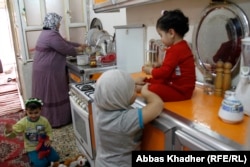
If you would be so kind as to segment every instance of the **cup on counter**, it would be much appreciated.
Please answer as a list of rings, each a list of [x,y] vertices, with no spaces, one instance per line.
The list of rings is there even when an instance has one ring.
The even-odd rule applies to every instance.
[[[208,94],[209,95],[213,95],[214,93],[214,79],[211,71],[206,71],[204,74],[204,93]]]

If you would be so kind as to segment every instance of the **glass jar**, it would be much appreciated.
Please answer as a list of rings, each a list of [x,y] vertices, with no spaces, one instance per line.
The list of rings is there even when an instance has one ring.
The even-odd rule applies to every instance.
[[[214,78],[211,71],[207,70],[206,72],[205,70],[204,77],[204,93],[208,94],[209,95],[215,94],[214,93]]]

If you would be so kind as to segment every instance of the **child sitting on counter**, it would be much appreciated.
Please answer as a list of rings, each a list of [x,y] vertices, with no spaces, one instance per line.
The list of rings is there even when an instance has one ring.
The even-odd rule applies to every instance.
[[[161,97],[164,102],[177,101],[187,100],[191,98],[195,87],[196,76],[195,75],[195,64],[194,57],[190,48],[187,42],[183,39],[185,34],[189,31],[189,19],[179,10],[173,10],[171,11],[164,11],[162,16],[158,20],[156,26],[157,31],[161,38],[161,40],[166,47],[167,47],[165,57],[161,64],[144,65],[142,69],[146,74],[152,75],[151,78],[142,77],[136,78],[137,91],[140,92],[142,87],[145,83],[149,83],[149,90],[157,94]]]

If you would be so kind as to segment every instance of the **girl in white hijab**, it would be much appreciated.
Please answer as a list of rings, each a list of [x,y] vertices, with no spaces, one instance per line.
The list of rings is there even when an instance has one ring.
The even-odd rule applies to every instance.
[[[116,166],[123,167],[132,167],[132,151],[141,149],[140,148],[143,126],[157,117],[161,112],[163,108],[163,103],[160,97],[147,89],[147,84],[142,88],[141,95],[145,98],[146,102],[145,107],[138,109],[133,109],[130,105],[134,103],[137,95],[134,81],[128,73],[116,69],[104,72],[97,81],[94,96],[93,110],[95,117],[97,149],[96,167]]]

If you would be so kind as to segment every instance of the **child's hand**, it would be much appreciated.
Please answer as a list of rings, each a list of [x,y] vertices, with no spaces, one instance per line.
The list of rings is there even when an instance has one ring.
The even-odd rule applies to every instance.
[[[12,130],[12,125],[11,124],[7,124],[5,125],[6,133],[11,133],[13,129]]]
[[[45,147],[49,147],[51,145],[51,141],[50,140],[46,140],[44,143],[44,144]]]
[[[157,68],[155,67],[160,67],[162,64],[158,62],[154,62],[152,66],[152,67]]]
[[[139,77],[134,79],[136,85],[144,85],[145,83],[145,81],[143,81],[147,78],[145,77]]]
[[[150,75],[153,68],[150,66],[143,66],[142,68],[143,72],[144,72],[149,75]]]
[[[148,83],[146,84],[141,88],[141,92],[142,96],[147,97],[149,93],[153,93],[152,92],[148,90],[148,86],[149,84]]]

